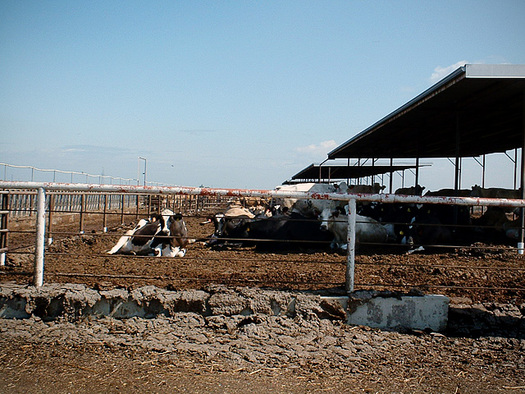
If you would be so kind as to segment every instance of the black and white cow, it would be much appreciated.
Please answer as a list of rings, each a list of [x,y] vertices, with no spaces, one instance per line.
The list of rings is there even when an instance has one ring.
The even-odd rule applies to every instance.
[[[187,245],[193,241],[188,238],[188,232],[186,224],[183,219],[183,215],[179,213],[174,215],[170,216],[168,225],[169,231],[169,241],[163,243],[162,256],[169,257],[183,257],[186,253],[186,249]]]
[[[163,236],[167,234],[168,230],[166,226],[166,222],[163,216],[159,214],[152,214],[149,219],[141,219],[135,227],[131,230],[127,231],[125,235],[121,237],[114,247],[107,254],[123,254],[144,255],[148,255],[152,254],[159,255],[161,254],[163,240],[157,236]]]
[[[127,231],[125,235],[121,237],[117,243],[108,253],[109,254],[153,255],[159,257],[163,256],[174,257],[183,257],[186,251],[185,247],[190,242],[187,237],[187,230],[181,214],[174,215],[172,211],[168,209],[164,209],[161,214],[153,213],[149,219],[141,219],[135,227],[131,230]],[[171,237],[172,233],[175,236]]]

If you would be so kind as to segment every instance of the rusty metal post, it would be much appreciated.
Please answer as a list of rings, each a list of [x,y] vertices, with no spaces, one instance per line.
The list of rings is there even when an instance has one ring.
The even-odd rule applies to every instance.
[[[45,192],[44,188],[38,188],[37,200],[36,203],[37,207],[36,214],[36,235],[35,250],[34,273],[34,278],[33,282],[35,286],[39,287],[43,285],[44,267],[45,234]]]
[[[124,224],[124,214],[125,200],[125,196],[126,195],[122,194],[121,199],[121,224]]]
[[[347,261],[345,281],[346,285],[345,287],[348,294],[354,291],[355,263],[356,230],[356,199],[353,198],[348,201],[348,224],[347,243],[348,247],[347,252]]]

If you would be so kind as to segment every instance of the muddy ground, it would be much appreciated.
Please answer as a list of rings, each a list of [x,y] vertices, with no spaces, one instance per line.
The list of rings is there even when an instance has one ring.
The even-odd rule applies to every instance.
[[[260,392],[525,392],[525,293],[524,259],[505,246],[486,248],[487,244],[412,254],[398,247],[361,247],[356,260],[356,287],[406,291],[416,288],[426,293],[445,294],[451,298],[451,320],[471,323],[454,327],[443,333],[414,332],[402,333],[348,326],[336,319],[325,319],[314,315],[231,317],[202,316],[191,313],[153,319],[138,318],[119,320],[111,318],[43,321],[37,317],[21,320],[0,319],[1,366],[0,385],[7,392],[243,392],[250,390]],[[185,257],[168,259],[105,255],[133,220],[129,218],[124,226],[112,224],[108,234],[102,234],[96,221],[88,223],[85,235],[72,234],[69,226],[54,226],[54,241],[46,253],[45,282],[82,283],[97,289],[136,288],[149,284],[168,289],[207,289],[214,284],[336,294],[344,293],[346,256],[306,244],[298,251],[262,252],[253,247],[212,250],[199,241],[190,246]],[[32,257],[21,246],[15,254],[8,254],[7,266],[1,270],[0,282],[31,283]],[[210,235],[214,229],[199,224],[203,217],[187,217],[191,237],[201,240]],[[31,245],[34,234],[12,233],[10,247]]]

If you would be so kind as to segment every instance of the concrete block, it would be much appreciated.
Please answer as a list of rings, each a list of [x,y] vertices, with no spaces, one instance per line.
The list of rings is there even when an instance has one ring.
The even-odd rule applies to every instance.
[[[387,297],[382,296],[367,298],[351,298],[348,302],[348,314],[347,323],[353,325],[363,325],[376,328],[399,330],[413,329],[422,330],[429,329],[437,332],[446,330],[447,325],[449,300],[446,296],[440,295],[425,295],[421,296],[409,296]]]

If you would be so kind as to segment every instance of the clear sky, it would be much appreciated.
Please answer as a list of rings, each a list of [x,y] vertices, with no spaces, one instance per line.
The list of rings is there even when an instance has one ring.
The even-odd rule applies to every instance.
[[[525,0],[355,1],[32,1],[4,0],[0,2],[0,161],[12,164],[136,178],[141,157],[147,158],[148,180],[183,186],[271,189],[312,163],[324,161],[328,152],[410,100],[463,63],[502,63],[525,64]],[[423,181],[441,186],[435,178]]]

